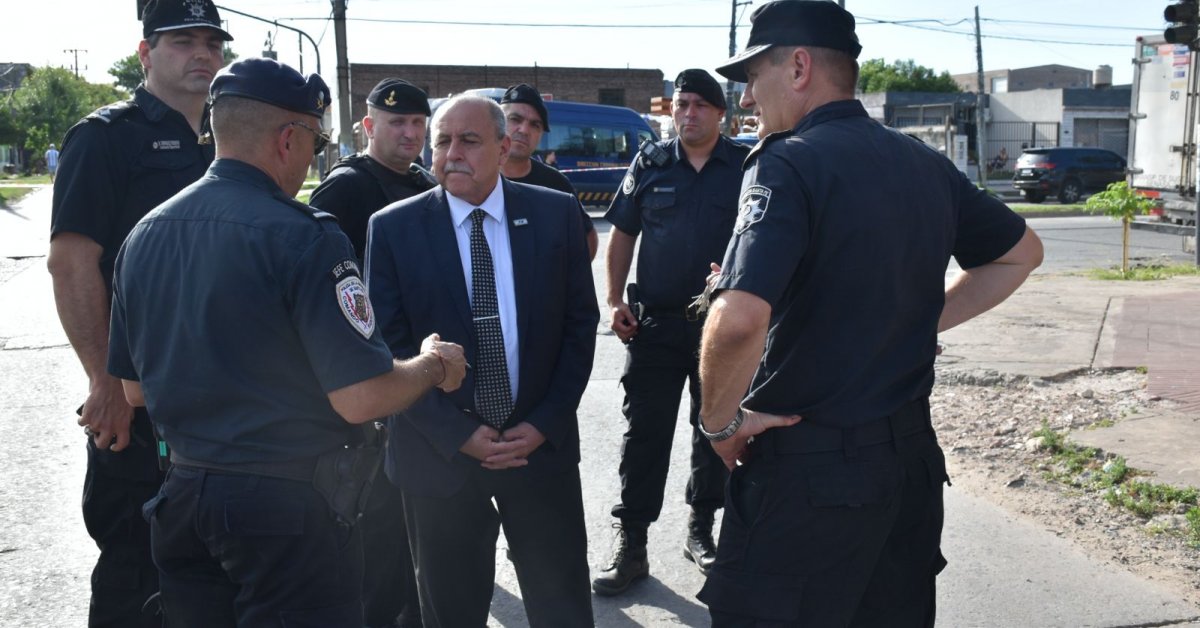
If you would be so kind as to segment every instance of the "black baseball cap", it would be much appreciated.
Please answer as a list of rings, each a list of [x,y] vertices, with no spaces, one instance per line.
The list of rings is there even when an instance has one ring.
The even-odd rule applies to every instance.
[[[321,118],[330,103],[330,90],[320,76],[313,74],[305,77],[289,66],[268,58],[250,58],[237,61],[218,72],[210,87],[210,101],[215,102],[224,96],[237,96],[256,100],[291,111]]]
[[[538,112],[541,117],[544,131],[550,130],[547,108],[537,89],[527,84],[521,83],[509,87],[500,100],[501,105],[509,103],[522,103],[530,105]]]
[[[677,76],[674,82],[675,91],[694,93],[698,95],[707,102],[720,109],[727,109],[726,99],[722,89],[718,82],[707,72],[701,69],[686,69]]]
[[[149,0],[141,15],[143,26],[143,38],[149,38],[152,34],[192,28],[210,28],[217,31],[225,41],[232,41],[233,37],[221,27],[220,15],[212,0]]]
[[[366,99],[367,105],[397,114],[423,114],[430,117],[431,113],[427,93],[407,81],[395,78],[385,78],[374,87]]]
[[[830,0],[778,0],[761,6],[751,15],[752,29],[745,49],[718,68],[717,72],[728,79],[740,82],[747,82],[745,63],[750,59],[776,45],[789,46],[809,46],[838,50],[857,58],[862,48],[856,35],[854,16]]]

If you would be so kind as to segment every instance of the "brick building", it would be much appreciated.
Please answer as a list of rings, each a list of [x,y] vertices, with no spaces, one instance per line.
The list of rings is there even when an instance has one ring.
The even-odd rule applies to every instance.
[[[527,83],[558,100],[624,106],[640,113],[649,113],[650,98],[663,95],[663,72],[656,69],[581,68],[535,66],[484,66],[373,64],[350,64],[352,120],[360,120],[365,114],[365,100],[371,89],[383,78],[394,77],[407,80],[424,90],[432,97],[442,97],[469,89],[493,87],[503,88],[516,83]]]

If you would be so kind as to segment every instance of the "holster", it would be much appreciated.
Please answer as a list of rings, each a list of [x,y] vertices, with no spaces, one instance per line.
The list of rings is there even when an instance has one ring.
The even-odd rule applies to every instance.
[[[352,526],[360,521],[383,459],[383,444],[386,440],[386,428],[380,423],[374,423],[365,429],[363,442],[355,445],[348,445],[329,452],[318,457],[312,479],[315,490],[325,498],[331,510],[340,522]]]

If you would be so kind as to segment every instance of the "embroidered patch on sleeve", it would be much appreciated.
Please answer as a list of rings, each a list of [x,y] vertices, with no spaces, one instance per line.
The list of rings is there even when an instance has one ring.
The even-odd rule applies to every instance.
[[[336,285],[336,294],[340,308],[349,323],[365,338],[370,338],[375,330],[375,319],[367,293],[366,287],[358,276],[347,276]]]
[[[739,202],[739,213],[735,227],[735,232],[740,234],[763,218],[767,210],[772,191],[766,187],[758,185],[752,185],[743,192]]]
[[[628,172],[623,181],[621,190],[624,195],[628,196],[632,194],[635,187],[635,180],[632,172]]]

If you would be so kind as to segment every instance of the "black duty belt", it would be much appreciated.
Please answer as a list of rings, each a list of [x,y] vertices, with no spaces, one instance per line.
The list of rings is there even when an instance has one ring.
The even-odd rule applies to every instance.
[[[856,448],[886,443],[909,436],[932,430],[928,399],[923,397],[909,402],[892,414],[859,426],[845,428],[819,424],[803,420],[793,426],[771,429],[755,437],[756,445],[772,448],[777,455],[808,454],[843,450],[851,455]]]
[[[288,461],[266,462],[234,462],[218,463],[194,460],[180,454],[176,451],[172,450],[170,455],[172,464],[182,467],[187,467],[225,473],[248,475],[256,475],[280,479],[308,482],[312,482],[317,462],[316,458]]]
[[[644,316],[652,318],[669,318],[684,319],[688,321],[697,321],[703,319],[704,315],[699,313],[696,306],[691,305],[683,307],[667,308],[646,307],[644,311]]]

